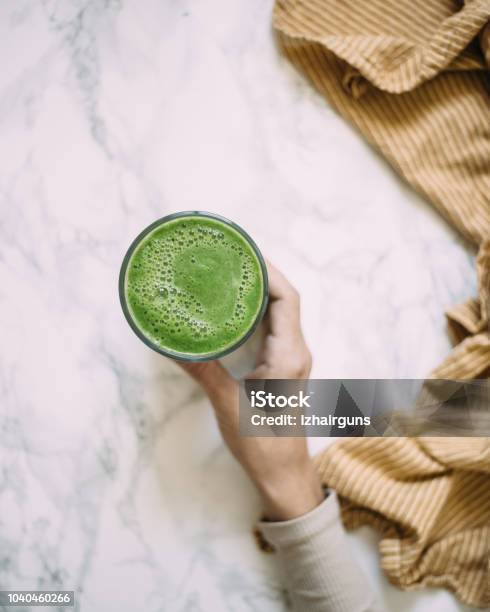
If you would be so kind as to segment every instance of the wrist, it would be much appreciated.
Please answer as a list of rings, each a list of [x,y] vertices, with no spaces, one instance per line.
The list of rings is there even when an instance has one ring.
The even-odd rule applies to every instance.
[[[318,506],[324,500],[325,496],[324,490],[318,477],[313,470],[310,473],[284,478],[280,481],[263,486],[261,490],[264,506],[264,513],[266,520],[273,521],[282,521],[291,520],[306,514]]]

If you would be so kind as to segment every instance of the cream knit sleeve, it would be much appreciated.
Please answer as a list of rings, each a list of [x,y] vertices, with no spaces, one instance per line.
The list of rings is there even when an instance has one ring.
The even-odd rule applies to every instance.
[[[335,494],[331,493],[319,506],[307,514],[292,520],[280,522],[260,522],[258,526],[264,537],[275,549],[286,586],[295,612],[382,612],[383,609],[377,601],[364,575],[352,557],[340,519],[338,502]]]

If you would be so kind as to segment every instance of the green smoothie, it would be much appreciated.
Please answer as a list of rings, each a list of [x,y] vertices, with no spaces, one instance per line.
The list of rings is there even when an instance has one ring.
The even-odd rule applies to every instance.
[[[241,231],[216,217],[189,213],[171,218],[151,227],[130,250],[129,258],[122,268],[124,299],[132,326],[158,350],[183,358],[204,358],[227,352],[242,341],[254,327],[264,312],[266,286],[265,271],[255,247]]]

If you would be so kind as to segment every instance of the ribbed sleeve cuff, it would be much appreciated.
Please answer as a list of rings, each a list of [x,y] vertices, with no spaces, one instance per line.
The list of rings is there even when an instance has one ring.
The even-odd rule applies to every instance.
[[[339,514],[339,506],[335,492],[330,492],[324,501],[315,508],[306,514],[291,520],[276,522],[260,521],[257,526],[264,537],[275,549],[283,549],[290,546],[295,545],[304,540],[314,539],[317,535],[334,530],[340,529]]]
[[[280,522],[260,521],[258,528],[265,540],[275,549],[277,557],[295,612],[377,612],[381,609],[365,577],[353,558],[340,519],[339,505],[335,492],[331,494],[318,506],[307,514],[291,520]]]

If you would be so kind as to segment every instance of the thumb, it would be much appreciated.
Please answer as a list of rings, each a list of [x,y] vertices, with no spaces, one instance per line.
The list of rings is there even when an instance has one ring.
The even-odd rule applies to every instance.
[[[236,382],[218,360],[214,361],[196,362],[180,362],[179,365],[195,380],[200,384],[211,400],[215,399],[235,389]]]

